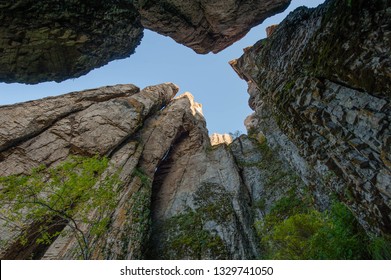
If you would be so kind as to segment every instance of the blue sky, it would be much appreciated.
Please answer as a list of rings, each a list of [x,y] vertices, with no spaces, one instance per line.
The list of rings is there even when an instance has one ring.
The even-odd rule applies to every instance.
[[[132,83],[141,88],[147,86],[171,81],[180,87],[180,93],[188,91],[194,95],[196,101],[203,104],[203,110],[210,135],[215,132],[224,133],[239,131],[245,132],[243,121],[252,112],[248,105],[247,83],[241,80],[229,65],[228,61],[240,57],[243,52],[243,48],[250,46],[266,36],[265,30],[267,26],[281,22],[289,12],[300,6],[316,7],[325,0],[292,0],[291,5],[285,12],[265,20],[264,23],[254,28],[241,40],[218,54],[199,55],[192,50],[182,45],[178,44],[170,38],[163,36],[145,29],[144,37],[140,45],[136,50],[135,54],[126,59],[114,61],[79,78],[65,81],[61,83],[50,82],[42,83],[37,85],[11,84],[0,83],[0,104],[9,104],[76,91],[108,85]]]

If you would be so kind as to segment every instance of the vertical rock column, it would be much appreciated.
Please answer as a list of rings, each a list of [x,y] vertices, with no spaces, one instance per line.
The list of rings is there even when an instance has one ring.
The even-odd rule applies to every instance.
[[[249,83],[249,105],[256,112],[245,121],[250,132],[263,134],[271,146],[278,148],[304,180],[317,198],[319,207],[327,208],[328,198],[334,194],[351,208],[362,225],[369,231],[378,234],[391,232],[391,194],[390,190],[391,174],[390,134],[391,58],[390,2],[385,0],[357,1],[329,1],[315,9],[299,8],[289,15],[268,38],[260,41],[250,48],[246,49],[244,55],[231,63],[236,72]]]

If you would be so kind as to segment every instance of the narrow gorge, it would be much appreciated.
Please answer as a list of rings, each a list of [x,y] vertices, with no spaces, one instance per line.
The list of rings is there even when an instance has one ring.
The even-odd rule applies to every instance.
[[[239,77],[248,83],[249,106],[255,112],[244,121],[248,132],[242,135],[214,134],[209,136],[201,106],[189,91],[182,93],[177,85],[169,82],[141,89],[131,84],[109,86],[0,107],[0,259],[320,259],[391,259],[391,0],[328,0],[317,8],[299,7],[278,25],[268,29],[268,37],[245,49],[242,56],[228,62]],[[82,75],[113,60],[131,55],[141,40],[144,27],[167,36],[199,53],[219,52],[244,36],[251,28],[287,7],[291,1],[264,0],[228,1],[154,1],[95,1],[93,5],[82,1],[38,1],[21,0],[14,3],[0,3],[0,82],[37,83],[50,80],[60,81]],[[34,24],[26,26],[23,17],[27,10]]]

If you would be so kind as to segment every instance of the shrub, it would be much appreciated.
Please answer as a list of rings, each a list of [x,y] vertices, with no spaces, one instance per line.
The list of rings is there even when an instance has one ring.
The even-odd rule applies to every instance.
[[[99,179],[108,166],[108,159],[95,157],[90,158],[74,156],[53,168],[47,168],[43,165],[33,169],[31,175],[13,175],[5,177],[0,177],[0,184],[2,188],[0,192],[0,200],[2,207],[0,211],[0,218],[6,221],[5,226],[22,233],[19,239],[22,246],[30,245],[27,243],[51,244],[65,225],[69,225],[77,240],[80,248],[80,257],[88,259],[90,255],[90,244],[92,239],[104,233],[110,220],[107,213],[115,207],[116,198],[115,193],[115,187],[119,183],[118,176],[107,176],[103,179]],[[32,229],[26,226],[26,221],[31,221],[40,226],[32,232]],[[88,234],[81,230],[80,224],[87,224],[89,228]]]
[[[261,239],[261,246],[264,252],[264,258],[271,259],[368,259],[391,259],[391,243],[387,238],[383,237],[370,238],[365,232],[348,208],[340,202],[334,202],[329,210],[324,212],[319,212],[309,205],[297,198],[293,198],[292,195],[279,199],[269,213],[265,216],[263,221],[257,221],[256,226]]]

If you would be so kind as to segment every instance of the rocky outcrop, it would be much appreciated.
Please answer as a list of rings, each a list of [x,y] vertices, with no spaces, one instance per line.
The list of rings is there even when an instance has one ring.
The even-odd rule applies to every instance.
[[[81,76],[96,68],[104,65],[113,60],[127,57],[132,54],[142,38],[143,26],[164,35],[169,36],[199,53],[218,52],[240,39],[253,27],[268,17],[285,9],[291,0],[201,1],[179,1],[173,0],[129,1],[125,0],[93,1],[77,1],[49,0],[42,1],[20,0],[0,4],[0,81],[9,83],[16,82],[33,84],[45,81],[60,81]]]
[[[249,84],[249,105],[255,112],[244,121],[249,134],[237,137],[215,134],[209,137],[201,107],[189,92],[175,97],[179,87],[169,83],[148,87],[142,90],[133,85],[117,85],[7,106],[0,106],[0,259],[248,259],[268,257],[268,253],[282,249],[266,247],[284,244],[313,246],[317,241],[324,252],[313,255],[317,258],[336,258],[330,248],[344,251],[344,242],[351,239],[354,244],[369,243],[357,254],[336,254],[342,258],[389,257],[387,235],[391,230],[390,78],[391,68],[390,52],[390,18],[391,4],[389,0],[353,1],[330,0],[315,9],[299,8],[279,25],[269,29],[269,37],[248,48],[240,59],[231,61],[232,68]],[[143,3],[133,1],[134,5],[144,13],[142,21],[155,9],[180,14],[181,4],[150,1]],[[21,1],[1,6],[17,10],[29,1]],[[366,231],[366,235],[349,211],[339,201],[345,202]],[[294,258],[312,256],[294,252]],[[190,24],[192,5],[188,5],[188,18]],[[208,1],[212,8],[219,2]],[[292,255],[276,254],[279,258]]]
[[[1,137],[0,168],[1,201],[0,216],[0,258],[5,259],[82,259],[252,259],[261,257],[258,237],[253,226],[256,220],[262,220],[275,201],[288,192],[291,188],[302,184],[286,162],[277,158],[261,139],[252,139],[243,135],[233,141],[230,135],[214,135],[213,146],[207,130],[200,104],[196,103],[189,92],[174,98],[179,88],[172,84],[162,84],[140,90],[134,85],[120,85],[72,93],[66,95],[7,106],[0,107],[1,115],[0,129]],[[79,209],[70,218],[61,209],[55,210],[56,203],[47,205],[51,192],[62,199],[53,186],[59,186],[48,177],[38,182],[40,186],[49,185],[49,193],[33,193],[37,198],[25,204],[14,196],[5,195],[9,183],[20,179],[19,184],[32,177],[37,185],[37,173],[36,168],[52,170],[47,174],[54,174],[54,167],[60,166],[76,155],[83,158],[107,157],[110,163],[103,173],[94,172],[95,176],[93,189],[97,194],[109,186],[109,195],[105,194],[105,203],[112,204],[113,208],[88,207],[76,197],[71,206]],[[38,220],[35,205],[39,196],[45,198],[39,202],[49,208],[54,216],[50,218],[46,216]],[[98,235],[93,220],[108,221]],[[42,235],[51,236],[42,244]],[[17,217],[10,215],[16,211],[19,213]],[[109,200],[112,194],[114,201]]]
[[[1,152],[1,177],[20,174],[30,174],[32,170],[42,164],[48,167],[56,166],[67,159],[71,155],[79,155],[89,157],[96,155],[110,157],[110,168],[101,176],[109,177],[120,170],[121,188],[113,187],[112,191],[116,193],[118,207],[111,213],[105,213],[112,222],[112,226],[104,236],[108,239],[89,240],[92,245],[88,245],[89,257],[98,258],[135,258],[140,255],[140,240],[134,241],[145,233],[124,230],[135,225],[134,216],[149,209],[149,204],[141,205],[139,212],[129,211],[135,202],[131,196],[140,193],[139,197],[149,191],[149,186],[139,178],[143,176],[135,171],[137,166],[145,163],[140,158],[143,150],[142,139],[133,137],[138,133],[146,118],[156,113],[170,102],[179,89],[174,84],[165,84],[157,86],[149,87],[141,91],[133,85],[121,85],[74,93],[62,96],[8,106],[0,107],[3,119],[0,130],[2,135],[3,148]],[[74,230],[70,230],[69,226],[62,230],[63,234],[55,240],[51,248],[37,246],[35,240],[29,240],[25,246],[21,246],[20,235],[32,236],[37,227],[34,220],[21,218],[20,225],[16,228],[13,223],[8,223],[4,211],[13,205],[11,201],[4,200],[2,204],[1,249],[1,258],[28,258],[32,256],[48,258],[79,258],[83,256]],[[81,221],[79,226],[85,238],[91,229]],[[115,244],[108,242],[114,238]],[[14,132],[9,134],[10,126]],[[161,158],[166,151],[161,151]],[[145,203],[149,201],[147,196]]]
[[[132,54],[141,40],[143,28],[140,23],[139,15],[130,1],[120,0],[100,1],[42,1],[21,0],[17,1],[3,1],[0,5],[0,81],[8,83],[12,82],[35,83],[46,81],[54,81],[58,82],[71,78],[75,78],[85,74],[93,69],[104,65],[113,60],[127,57]]]
[[[204,54],[211,52],[216,53],[224,49],[240,39],[253,27],[259,24],[269,17],[284,10],[290,2],[290,0],[259,0],[239,1],[235,0],[223,1],[219,0],[209,1],[202,0],[192,1],[168,0],[160,1],[139,1],[135,4],[141,15],[141,21],[144,27],[157,32],[163,35],[169,36],[177,42],[189,47],[198,53]]]
[[[269,38],[260,41],[250,48],[246,49],[244,55],[239,59],[230,62],[239,76],[248,82],[250,98],[249,105],[256,112],[245,121],[250,134],[265,136],[270,146],[276,148],[290,163],[310,188],[317,199],[319,208],[327,208],[330,196],[335,195],[349,206],[366,229],[377,234],[391,232],[391,194],[390,190],[391,174],[390,130],[391,112],[390,104],[391,88],[391,43],[391,2],[386,0],[356,1],[337,1],[331,0],[315,9],[300,8],[291,13],[277,28]]]
[[[221,134],[215,133],[210,136],[210,141],[212,146],[225,143],[226,144],[228,145],[232,143],[233,139],[231,135],[227,134]]]

